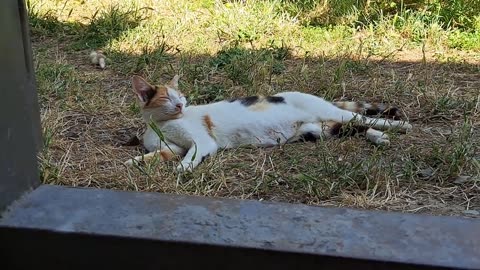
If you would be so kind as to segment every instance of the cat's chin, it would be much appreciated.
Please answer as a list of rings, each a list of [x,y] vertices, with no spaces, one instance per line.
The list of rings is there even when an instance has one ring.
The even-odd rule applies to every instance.
[[[177,113],[173,115],[172,114],[172,119],[178,119],[182,117],[183,117],[183,113],[182,112],[178,112],[180,113]]]

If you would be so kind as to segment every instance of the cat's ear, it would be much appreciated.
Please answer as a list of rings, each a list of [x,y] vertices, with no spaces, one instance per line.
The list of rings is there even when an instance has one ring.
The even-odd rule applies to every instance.
[[[145,79],[140,76],[136,75],[132,76],[132,81],[133,89],[135,93],[142,102],[146,103],[154,96],[156,92],[155,87],[148,83]]]
[[[179,75],[175,75],[171,81],[170,81],[169,85],[175,89],[179,90],[178,89],[180,76]]]

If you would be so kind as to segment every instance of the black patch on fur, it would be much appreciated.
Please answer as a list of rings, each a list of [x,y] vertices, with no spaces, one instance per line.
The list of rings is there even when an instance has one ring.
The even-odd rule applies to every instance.
[[[330,129],[330,134],[333,136],[338,136],[340,133],[342,128],[342,124],[341,123],[337,123],[333,125]]]
[[[310,132],[306,132],[308,133],[305,133],[300,136],[300,140],[302,141],[309,142],[316,142],[319,138],[320,137],[315,134]]]
[[[249,96],[251,97],[246,97],[241,99],[241,103],[245,106],[248,106],[246,107],[253,105],[259,101],[259,97],[257,96]]]
[[[365,134],[366,132],[370,127],[366,126],[353,126],[351,129],[351,131],[347,131],[347,133],[346,135],[350,134],[350,136],[352,136],[358,134]]]
[[[266,98],[267,102],[277,104],[281,103],[285,103],[285,99],[283,97],[279,96],[269,96],[267,97]]]
[[[211,154],[206,154],[208,155],[202,156],[201,161],[201,163],[205,161],[204,160],[208,158],[210,155]]]
[[[374,108],[369,108],[365,110],[365,115],[370,116],[375,116],[381,113],[378,109]]]
[[[353,136],[357,134],[364,134],[370,128],[367,126],[350,125],[348,124],[344,125],[340,123],[336,123],[330,130],[330,134],[333,136],[341,137],[352,136]]]
[[[147,91],[144,91],[142,94],[142,98],[147,101],[146,102],[145,106],[149,105],[149,104],[154,96],[155,96],[156,92],[156,89],[151,89]]]
[[[394,107],[389,108],[382,110],[381,107],[375,107],[366,109],[365,108],[364,115],[371,116],[381,116],[388,119],[399,120],[401,119],[401,116],[398,108]]]
[[[127,146],[136,146],[140,145],[140,139],[135,135],[122,145]]]
[[[236,101],[240,101],[242,105],[246,106],[247,107],[253,105],[259,101],[259,97],[257,96],[251,96],[247,97],[230,99],[229,102],[232,103]]]
[[[398,108],[392,107],[393,108],[389,108],[382,112],[382,113],[386,118],[390,118],[394,120],[400,120],[401,118],[400,110]]]

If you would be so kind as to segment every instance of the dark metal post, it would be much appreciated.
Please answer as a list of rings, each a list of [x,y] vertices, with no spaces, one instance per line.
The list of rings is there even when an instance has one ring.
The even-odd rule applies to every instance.
[[[5,0],[0,2],[0,109],[0,212],[4,210],[9,204],[25,192],[34,188],[40,184],[37,165],[37,154],[40,144],[40,127],[39,110],[35,86],[31,47],[24,0]]]

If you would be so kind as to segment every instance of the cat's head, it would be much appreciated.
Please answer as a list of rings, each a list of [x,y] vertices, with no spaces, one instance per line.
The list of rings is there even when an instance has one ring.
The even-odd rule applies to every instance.
[[[185,96],[178,90],[178,84],[179,76],[175,75],[173,79],[169,83],[162,85],[152,85],[140,76],[134,75],[132,78],[133,89],[138,98],[139,103],[143,116],[146,121],[154,120],[155,121],[162,121],[181,118],[183,115],[184,110],[187,104]]]

